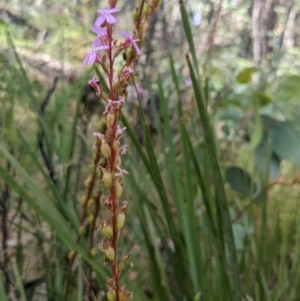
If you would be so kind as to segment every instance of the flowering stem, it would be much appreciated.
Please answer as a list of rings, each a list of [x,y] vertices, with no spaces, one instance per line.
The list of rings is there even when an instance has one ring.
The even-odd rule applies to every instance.
[[[119,235],[125,221],[125,212],[127,208],[127,202],[123,200],[123,204],[120,208],[119,200],[121,196],[123,187],[123,176],[129,173],[120,168],[121,164],[121,155],[126,154],[126,145],[120,146],[120,139],[125,129],[120,127],[119,122],[122,108],[125,103],[124,95],[133,71],[130,67],[137,55],[141,53],[137,42],[141,42],[151,14],[157,6],[159,0],[148,1],[142,0],[137,18],[134,18],[136,31],[133,33],[128,33],[121,31],[118,33],[126,40],[120,41],[113,38],[113,25],[116,21],[114,14],[120,10],[115,7],[117,0],[109,0],[109,9],[102,9],[98,10],[99,16],[91,30],[98,35],[92,44],[92,48],[84,59],[83,64],[99,64],[107,76],[108,85],[110,90],[109,95],[105,94],[97,79],[92,78],[89,82],[95,90],[97,95],[101,96],[108,103],[104,112],[107,127],[106,131],[101,133],[94,133],[94,136],[99,138],[95,163],[96,166],[101,154],[106,158],[106,162],[104,166],[100,166],[102,171],[101,178],[102,182],[108,187],[108,196],[103,198],[105,204],[110,212],[110,219],[100,221],[100,228],[104,237],[101,243],[102,249],[105,255],[110,262],[113,277],[107,280],[107,299],[110,301],[127,301],[132,294],[128,290],[126,286],[120,287],[120,277],[122,268],[129,255],[119,258],[117,250]],[[114,77],[114,68],[115,58],[121,54],[124,52],[123,58],[126,58],[126,64],[122,68],[117,80]],[[100,209],[99,206],[100,194],[95,201],[95,209],[91,226],[92,237],[96,226],[96,220]],[[83,207],[83,213],[81,221],[82,228],[88,213],[88,205],[86,202]],[[90,185],[93,186],[96,179],[97,171],[93,170]],[[90,250],[94,251],[94,238],[90,237]],[[89,296],[91,296],[92,274],[90,269],[89,281],[90,285]],[[87,192],[87,203],[93,188],[89,188]],[[105,56],[101,57],[98,51],[105,51]],[[79,235],[76,242],[80,241]]]

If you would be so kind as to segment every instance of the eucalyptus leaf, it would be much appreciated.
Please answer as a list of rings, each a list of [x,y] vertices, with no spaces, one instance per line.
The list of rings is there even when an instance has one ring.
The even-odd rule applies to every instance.
[[[246,84],[250,82],[253,74],[259,71],[259,69],[255,67],[250,67],[243,70],[237,75],[236,79],[239,83],[244,84]]]
[[[250,197],[253,195],[253,191],[255,191],[255,184],[252,179],[250,175],[243,169],[239,167],[233,166],[228,168],[227,168],[225,172],[225,176],[226,182],[228,182],[231,188],[246,197]]]

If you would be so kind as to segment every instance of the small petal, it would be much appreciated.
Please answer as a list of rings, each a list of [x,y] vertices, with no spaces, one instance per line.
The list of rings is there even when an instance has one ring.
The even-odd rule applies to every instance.
[[[129,34],[125,32],[121,31],[119,31],[119,34],[125,38],[128,39],[132,39],[132,35]]]
[[[86,65],[88,61],[89,55],[90,54],[87,54],[82,64],[82,66]]]
[[[95,25],[99,27],[104,23],[106,18],[102,15],[98,18],[97,19],[95,23]]]
[[[133,40],[132,42],[132,46],[133,45],[135,49],[137,54],[140,55],[141,53],[141,52],[138,46],[135,41],[139,41],[137,40]]]
[[[103,45],[93,48],[93,51],[96,51],[109,49],[109,46],[107,45]]]
[[[116,21],[115,17],[111,15],[107,15],[109,16],[106,16],[106,19],[107,23],[112,24],[114,24]]]
[[[96,59],[96,53],[94,52],[90,52],[88,60],[88,64],[92,65],[95,61]]]
[[[94,48],[96,48],[101,46],[101,41],[99,37],[98,37],[93,41],[92,46]]]
[[[95,34],[100,35],[102,31],[101,30],[100,28],[94,25],[91,30],[93,31],[91,32],[97,33]]]
[[[97,13],[104,14],[110,14],[115,13],[120,11],[121,10],[117,8],[113,8],[111,9],[102,9],[96,10],[99,12]]]

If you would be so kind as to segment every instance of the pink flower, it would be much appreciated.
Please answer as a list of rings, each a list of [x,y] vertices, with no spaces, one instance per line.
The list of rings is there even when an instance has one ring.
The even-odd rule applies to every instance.
[[[89,64],[92,65],[98,58],[100,61],[100,58],[98,54],[97,55],[97,51],[102,50],[108,49],[110,47],[107,45],[102,45],[104,46],[94,47],[93,45],[92,50],[88,51],[88,52],[82,64],[83,65]]]
[[[98,13],[100,13],[100,17],[98,17],[95,23],[95,25],[99,27],[105,22],[109,23],[110,24],[114,24],[116,21],[115,17],[111,14],[118,12],[120,10],[116,8],[111,8],[113,9],[100,9],[99,8]]]
[[[124,132],[126,129],[126,127],[121,128],[118,124],[117,127],[115,136],[118,141],[122,136]]]
[[[94,47],[98,47],[107,43],[107,29],[106,27],[102,28],[100,28],[94,25],[92,28],[92,31],[97,34],[97,38],[93,41],[93,45]]]
[[[125,46],[133,45],[133,46],[135,49],[137,54],[140,55],[141,52],[136,42],[140,40],[138,39],[134,39],[133,41],[132,37],[133,39],[133,33],[128,34],[128,33],[121,31],[118,33],[125,38],[126,38],[126,40],[124,44],[122,45]]]
[[[123,74],[122,75],[126,78],[124,79],[128,79],[133,72],[133,71],[130,67],[126,66],[123,71]]]
[[[88,83],[93,87],[96,93],[96,95],[100,95],[101,91],[100,85],[99,84],[99,80],[98,78],[94,76],[94,77],[90,79]]]

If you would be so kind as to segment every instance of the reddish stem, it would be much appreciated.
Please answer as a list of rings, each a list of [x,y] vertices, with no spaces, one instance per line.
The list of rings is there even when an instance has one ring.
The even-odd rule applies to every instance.
[[[111,266],[114,280],[115,284],[116,296],[116,301],[119,301],[119,275],[117,269],[116,254],[117,256],[117,241],[118,237],[117,220],[117,216],[118,200],[116,196],[116,182],[117,181],[113,180],[113,184],[110,188],[110,197],[109,202],[111,206],[111,215],[113,231],[113,236],[111,240],[111,245],[115,252],[115,257],[111,262]],[[107,30],[109,47],[108,51],[109,69],[109,78],[110,94],[111,100],[115,101],[115,93],[113,85],[113,71],[114,73],[113,67],[114,61],[112,53],[112,45],[113,41],[112,36],[112,26],[107,24]],[[116,141],[116,137],[117,118],[113,125],[109,131],[109,137],[111,150],[112,150],[110,158],[108,160],[110,171],[113,174],[114,171],[115,161],[117,153],[113,147],[115,139]]]

